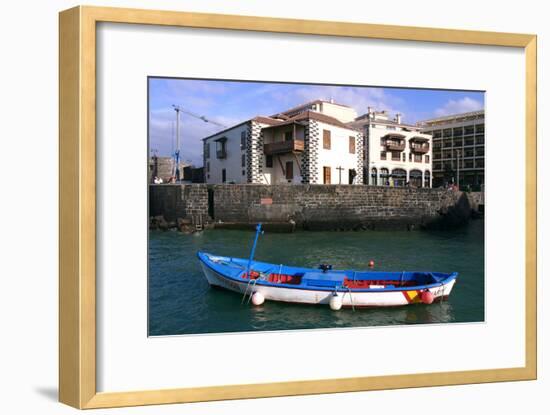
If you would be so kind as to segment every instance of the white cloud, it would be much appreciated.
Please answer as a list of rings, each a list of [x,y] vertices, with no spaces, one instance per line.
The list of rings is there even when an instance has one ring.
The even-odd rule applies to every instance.
[[[464,113],[479,110],[483,108],[483,103],[477,100],[473,99],[469,97],[464,97],[464,98],[457,100],[450,99],[444,106],[437,109],[435,111],[436,116],[443,116],[447,115]]]

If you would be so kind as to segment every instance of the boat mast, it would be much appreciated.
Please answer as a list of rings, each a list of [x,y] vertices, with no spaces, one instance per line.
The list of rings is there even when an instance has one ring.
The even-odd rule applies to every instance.
[[[250,270],[254,255],[257,243],[259,236],[262,232],[262,227],[261,223],[258,223],[256,227],[256,232],[252,248],[250,254],[248,263],[247,268],[246,276],[250,279]]]

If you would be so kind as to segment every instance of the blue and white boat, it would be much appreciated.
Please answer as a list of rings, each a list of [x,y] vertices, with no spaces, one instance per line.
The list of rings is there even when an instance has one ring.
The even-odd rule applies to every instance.
[[[209,284],[242,294],[244,300],[260,306],[265,300],[307,304],[328,304],[334,311],[342,308],[402,306],[417,303],[431,304],[436,301],[445,299],[449,296],[458,276],[456,272],[451,273],[406,271],[396,272],[372,271],[335,270],[329,265],[323,264],[317,269],[305,268],[254,261],[253,256],[258,237],[262,230],[259,224],[250,257],[246,259],[227,257],[201,252],[197,253],[204,273]]]

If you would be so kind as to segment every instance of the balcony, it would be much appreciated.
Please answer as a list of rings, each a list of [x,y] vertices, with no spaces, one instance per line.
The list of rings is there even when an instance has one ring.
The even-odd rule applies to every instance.
[[[304,152],[304,140],[286,140],[288,141],[283,141],[264,144],[264,154],[267,155],[281,154],[297,152]]]
[[[405,141],[405,136],[401,134],[395,133],[390,133],[385,135],[381,139],[381,145],[385,147],[385,151],[404,151],[406,146]]]
[[[410,151],[414,153],[416,153],[425,154],[429,152],[430,148],[429,143],[422,143],[424,144],[418,143],[410,143]]]
[[[227,157],[227,153],[225,148],[221,149],[218,149],[216,152],[217,159],[226,159]]]
[[[429,152],[430,148],[430,146],[429,139],[421,136],[415,136],[410,139],[409,144],[410,151],[413,153],[421,154],[425,154]]]

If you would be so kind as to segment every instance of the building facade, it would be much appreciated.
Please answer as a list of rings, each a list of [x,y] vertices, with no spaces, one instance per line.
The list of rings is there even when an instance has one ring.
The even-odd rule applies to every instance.
[[[354,119],[356,114],[352,108],[327,101],[317,100],[268,117],[257,117],[210,136],[203,139],[204,153],[205,179],[207,183],[246,183],[269,184],[291,183],[328,184],[362,184],[364,152],[363,134],[348,123]]]
[[[453,115],[422,121],[417,124],[423,132],[432,136],[433,148],[433,181],[434,187],[456,184],[461,187],[468,187],[474,190],[478,190],[484,185],[485,173],[485,127],[484,110]]]
[[[397,186],[432,187],[432,137],[422,132],[419,127],[402,123],[400,113],[392,120],[386,111],[375,111],[369,107],[368,112],[356,118],[350,125],[363,132],[365,144],[364,155],[365,159],[363,175],[365,184],[381,186]]]

